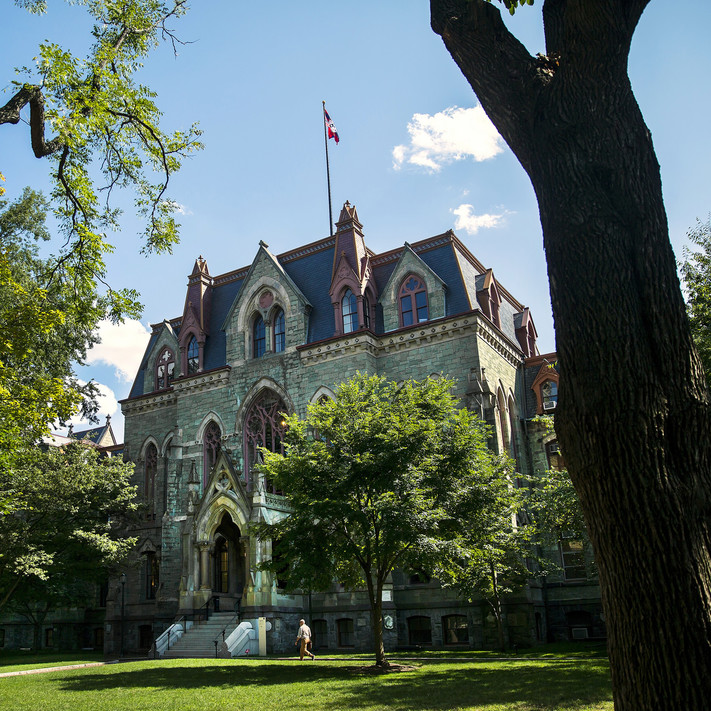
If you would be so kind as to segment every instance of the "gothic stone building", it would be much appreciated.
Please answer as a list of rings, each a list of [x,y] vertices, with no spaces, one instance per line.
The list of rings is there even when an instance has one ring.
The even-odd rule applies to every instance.
[[[365,595],[338,588],[319,594],[287,595],[273,578],[256,567],[271,554],[271,544],[250,536],[250,523],[285,516],[287,502],[253,470],[259,446],[282,449],[281,412],[305,414],[308,403],[332,395],[337,384],[358,371],[376,373],[395,381],[444,373],[454,378],[461,401],[491,423],[493,446],[515,456],[524,475],[554,452],[549,435],[523,424],[538,410],[554,408],[557,375],[539,358],[532,314],[469,252],[452,231],[380,254],[369,251],[355,207],[345,203],[332,236],[275,257],[262,242],[251,265],[213,277],[202,257],[194,263],[181,316],[156,324],[130,394],[124,402],[126,455],[136,464],[136,482],[146,505],[135,556],[124,583],[124,618],[121,626],[120,587],[114,582],[107,612],[106,654],[116,654],[123,626],[125,651],[142,651],[179,616],[189,614],[219,597],[222,611],[240,603],[242,620],[264,617],[272,624],[267,641],[269,652],[292,652],[298,617],[309,617],[319,648],[366,648],[371,634]],[[459,644],[480,647],[494,641],[495,628],[484,604],[468,604],[424,575],[398,570],[384,594],[386,647]],[[510,641],[527,644],[551,636],[550,590],[531,587],[508,602],[507,619]],[[578,611],[590,634],[597,634],[599,599],[588,600],[567,591],[558,594],[555,620],[561,636],[569,636],[566,608]],[[587,591],[584,561],[574,558]]]

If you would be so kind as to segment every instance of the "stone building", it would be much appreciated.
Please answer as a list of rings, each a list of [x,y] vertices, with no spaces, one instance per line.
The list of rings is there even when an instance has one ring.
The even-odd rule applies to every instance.
[[[262,241],[250,265],[214,277],[201,257],[195,262],[181,315],[155,325],[129,397],[123,401],[126,456],[136,464],[136,481],[146,506],[133,565],[126,570],[123,609],[117,583],[112,583],[106,623],[106,653],[148,650],[153,640],[181,615],[189,618],[205,606],[233,610],[238,603],[243,621],[265,617],[271,625],[266,641],[269,652],[291,652],[298,618],[308,616],[319,648],[366,647],[371,637],[366,596],[334,587],[324,594],[287,595],[271,577],[256,567],[271,554],[271,544],[251,537],[249,523],[286,515],[286,501],[253,470],[260,446],[282,450],[281,412],[305,414],[308,403],[332,395],[336,384],[359,371],[380,374],[394,381],[443,373],[454,378],[461,401],[491,424],[493,446],[516,457],[521,473],[528,474],[553,450],[549,441],[526,424],[538,399],[545,406],[558,375],[536,379],[536,329],[530,312],[469,251],[452,231],[377,254],[368,249],[355,206],[345,203],[332,236],[275,256]],[[384,594],[385,647],[459,644],[480,647],[492,642],[495,631],[484,604],[468,604],[423,575],[398,570]],[[548,592],[539,586],[528,589],[508,602],[507,619],[510,641],[525,644],[547,639]]]

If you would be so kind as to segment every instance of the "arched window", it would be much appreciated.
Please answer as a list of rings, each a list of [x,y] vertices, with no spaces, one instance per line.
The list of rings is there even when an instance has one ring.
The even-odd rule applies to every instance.
[[[198,372],[199,366],[199,347],[196,339],[193,335],[189,342],[187,352],[187,374],[190,375]]]
[[[173,352],[169,348],[164,348],[161,352],[156,363],[156,390],[166,389],[172,386],[175,369],[175,360]]]
[[[151,443],[146,447],[144,466],[144,490],[145,500],[148,505],[147,518],[153,518],[154,510],[155,483],[158,465],[158,454],[155,444]]]
[[[497,294],[495,294],[492,288],[489,293],[489,309],[491,320],[496,327],[501,328],[500,313],[499,307],[500,301]]]
[[[370,328],[370,324],[371,320],[370,315],[370,302],[367,296],[368,295],[364,295],[363,300],[363,310],[364,328]]]
[[[273,320],[274,324],[274,352],[277,353],[285,351],[285,316],[283,310],[279,309],[275,315]]]
[[[508,425],[509,425],[506,408],[506,403],[503,393],[500,389],[497,395],[497,402],[499,423],[502,439],[501,444],[500,453],[509,453],[510,441]]]
[[[253,329],[253,357],[258,358],[265,354],[265,324],[263,318],[259,315],[254,322]]]
[[[205,429],[203,437],[203,488],[207,485],[208,478],[214,466],[221,448],[221,431],[218,425],[214,422],[210,422]]]
[[[399,293],[401,326],[405,327],[428,320],[429,316],[428,311],[428,303],[426,287],[423,281],[411,274],[403,283]]]
[[[284,447],[283,443],[285,428],[282,413],[286,412],[286,408],[282,400],[272,392],[266,390],[254,403],[249,410],[245,420],[244,433],[244,445],[245,479],[250,490],[256,483],[256,475],[253,471],[254,465],[260,461],[259,447],[264,447],[273,452],[284,453]],[[266,481],[267,490],[274,493],[279,493],[270,481]]]
[[[509,430],[510,434],[509,451],[510,456],[517,462],[517,468],[519,464],[518,459],[518,450],[516,437],[517,429],[517,423],[515,402],[512,397],[509,397],[508,403],[509,419]]]
[[[342,307],[343,329],[343,333],[349,333],[357,330],[358,326],[357,304],[357,300],[351,289],[347,289],[342,299],[341,305]]]

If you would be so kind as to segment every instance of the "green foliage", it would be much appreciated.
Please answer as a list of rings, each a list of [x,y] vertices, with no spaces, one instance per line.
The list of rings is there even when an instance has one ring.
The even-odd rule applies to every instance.
[[[40,603],[47,608],[67,603],[78,604],[91,589],[91,584],[100,582],[124,560],[136,539],[121,538],[119,526],[135,509],[135,488],[129,485],[133,467],[118,458],[100,458],[96,449],[75,443],[61,449],[52,447],[45,451],[39,448],[26,451],[11,473],[0,469],[0,486],[13,488],[16,493],[15,512],[0,517],[0,609],[9,602],[14,609],[29,609]]]
[[[588,541],[586,524],[577,493],[567,470],[553,470],[545,471],[535,479],[527,508],[536,523],[540,539],[550,544],[557,544],[562,536]]]
[[[178,240],[175,204],[166,194],[171,175],[179,169],[182,159],[201,147],[197,127],[166,134],[159,125],[160,114],[153,91],[134,80],[146,56],[164,38],[175,44],[179,41],[165,23],[186,13],[187,1],[161,2],[154,0],[77,0],[71,4],[83,6],[94,20],[92,48],[84,58],[50,41],[41,44],[34,69],[17,69],[20,79],[13,81],[15,94],[0,111],[0,124],[18,124],[22,108],[29,104],[33,151],[37,157],[48,157],[52,166],[54,211],[66,240],[56,267],[83,289],[103,283],[106,277],[104,256],[114,250],[104,236],[104,230],[118,228],[120,211],[112,207],[113,190],[121,187],[134,194],[137,211],[146,221],[144,251],[169,251]],[[137,305],[135,292],[108,290],[107,313],[113,317],[136,312]],[[17,4],[35,13],[46,12],[46,3],[40,0],[16,0]],[[52,133],[52,139],[45,139],[45,131]]]
[[[524,587],[529,579],[547,574],[551,568],[550,562],[539,556],[537,530],[524,511],[528,498],[528,490],[514,485],[512,466],[503,460],[497,468],[490,469],[486,477],[471,484],[461,492],[458,503],[454,510],[457,535],[453,540],[447,557],[440,560],[433,571],[444,585],[456,587],[463,596],[470,600],[482,598],[488,602],[497,624],[500,648],[505,648],[502,602],[504,596]]]
[[[17,459],[44,436],[54,421],[65,421],[81,408],[86,415],[91,415],[94,385],[80,385],[73,372],[74,363],[83,363],[87,349],[96,340],[94,328],[106,309],[106,300],[98,297],[92,284],[79,284],[66,274],[56,258],[40,259],[36,241],[49,239],[45,224],[46,200],[41,194],[26,188],[21,197],[12,204],[0,198],[0,469],[11,472]],[[0,499],[11,497],[7,490],[3,487]]]
[[[517,7],[522,7],[526,5],[530,6],[534,6],[534,0],[499,0],[507,9],[511,15],[514,15]],[[487,2],[491,2],[493,0],[487,0]]]
[[[711,217],[705,223],[697,219],[696,226],[687,232],[688,240],[700,250],[695,251],[685,247],[683,251],[684,260],[678,265],[687,291],[687,310],[694,341],[706,375],[707,382],[711,385]]]
[[[263,473],[287,494],[294,512],[277,523],[256,526],[259,537],[274,540],[274,560],[263,567],[286,578],[290,589],[326,590],[336,579],[349,588],[367,587],[376,633],[376,656],[381,662],[378,641],[383,584],[395,567],[432,570],[438,560],[445,556],[461,532],[460,527],[477,525],[458,517],[463,509],[474,516],[477,505],[491,502],[486,489],[509,468],[487,448],[487,428],[468,411],[460,409],[451,391],[453,382],[442,377],[396,384],[379,377],[360,374],[339,386],[335,400],[311,405],[304,421],[294,415],[287,418],[286,456],[264,451]]]

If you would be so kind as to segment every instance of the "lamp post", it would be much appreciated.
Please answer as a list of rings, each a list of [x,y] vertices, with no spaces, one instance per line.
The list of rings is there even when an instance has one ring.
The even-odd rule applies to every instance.
[[[120,576],[121,590],[121,619],[120,623],[121,631],[120,629],[121,634],[120,653],[119,657],[122,658],[124,654],[124,624],[125,602],[125,592],[126,574],[122,573]]]

